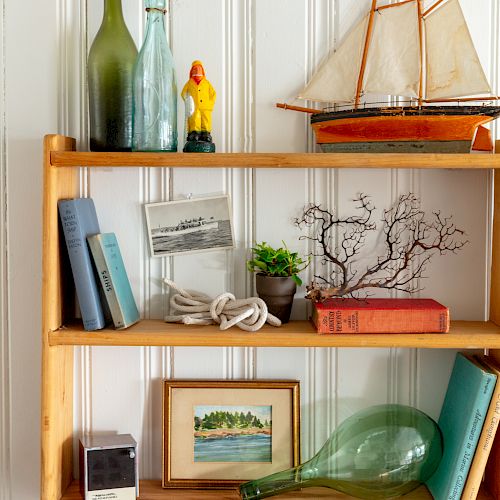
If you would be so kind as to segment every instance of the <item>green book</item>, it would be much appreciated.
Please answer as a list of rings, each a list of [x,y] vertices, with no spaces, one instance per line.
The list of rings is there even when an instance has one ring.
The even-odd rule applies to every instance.
[[[127,274],[125,268],[116,237],[114,233],[102,233],[89,236],[87,239],[95,265],[113,321],[115,328],[120,329],[126,328],[137,322],[140,318]]]
[[[497,377],[472,358],[461,353],[457,353],[454,365],[439,418],[438,423],[443,435],[444,448],[443,457],[438,468],[431,478],[426,483],[435,500],[460,500],[462,493],[490,403]]]

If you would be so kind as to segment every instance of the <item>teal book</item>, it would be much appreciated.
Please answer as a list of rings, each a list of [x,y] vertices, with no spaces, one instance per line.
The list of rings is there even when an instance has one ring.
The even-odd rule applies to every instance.
[[[135,323],[140,319],[138,309],[135,301],[116,237],[114,233],[103,233],[93,235],[88,237],[88,241],[94,262],[104,293],[105,300],[107,301],[115,329],[123,329],[128,327]]]
[[[92,266],[92,262],[87,243],[87,236],[98,233],[100,230],[93,200],[89,198],[78,198],[74,199],[59,200],[58,205],[59,214],[66,243],[78,301],[83,322],[84,329],[90,331],[105,328],[105,317],[99,295],[99,286]]]
[[[444,449],[443,457],[438,468],[431,478],[426,483],[435,500],[460,500],[489,406],[496,382],[496,376],[472,358],[461,353],[457,353],[454,365],[439,418],[438,423],[443,435]]]

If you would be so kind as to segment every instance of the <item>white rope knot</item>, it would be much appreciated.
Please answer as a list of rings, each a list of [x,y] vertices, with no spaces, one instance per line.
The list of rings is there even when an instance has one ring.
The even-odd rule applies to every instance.
[[[170,303],[173,314],[164,317],[166,322],[180,322],[186,324],[197,324],[202,325],[219,324],[222,331],[236,325],[244,331],[254,332],[260,329],[266,322],[273,326],[281,326],[281,321],[273,315],[268,312],[267,306],[262,299],[255,297],[244,299],[236,299],[232,293],[224,293],[212,299],[212,298],[200,292],[189,290],[185,290],[177,286],[175,282],[165,278],[164,283],[177,292],[171,296]]]

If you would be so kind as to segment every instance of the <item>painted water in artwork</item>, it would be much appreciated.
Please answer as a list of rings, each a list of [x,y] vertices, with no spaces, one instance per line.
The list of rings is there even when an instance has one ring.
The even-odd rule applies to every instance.
[[[194,406],[194,462],[272,462],[272,406]]]

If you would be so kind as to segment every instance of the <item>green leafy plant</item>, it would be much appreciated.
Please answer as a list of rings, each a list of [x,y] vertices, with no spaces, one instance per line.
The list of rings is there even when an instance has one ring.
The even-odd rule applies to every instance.
[[[252,248],[254,255],[253,259],[247,261],[247,269],[252,272],[256,272],[273,277],[291,277],[297,285],[301,285],[302,281],[297,274],[308,266],[310,262],[310,258],[306,260],[302,259],[296,252],[290,252],[285,243],[282,241],[284,248],[274,249],[265,242],[261,242]]]

